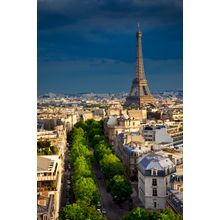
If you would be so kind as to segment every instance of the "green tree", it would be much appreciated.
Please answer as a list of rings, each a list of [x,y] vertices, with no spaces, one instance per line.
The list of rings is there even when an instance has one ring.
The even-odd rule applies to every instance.
[[[105,143],[105,139],[103,135],[96,135],[98,134],[94,135],[91,145],[92,143],[92,146],[94,146],[98,144],[99,144],[100,141],[104,141]]]
[[[84,214],[82,208],[77,204],[75,203],[71,205],[67,205],[63,207],[62,207],[59,213],[59,219],[62,220],[68,220],[66,219],[73,220],[79,220],[84,218]]]
[[[103,130],[103,120],[97,121],[93,119],[88,119],[86,122],[86,123],[89,129],[90,128],[98,128],[102,130]]]
[[[95,207],[91,207],[85,206],[81,204],[75,203],[73,203],[73,204],[62,207],[59,213],[59,219],[62,220],[99,220],[104,220],[104,219],[100,213],[96,211]]]
[[[88,128],[87,123],[84,122],[84,121],[80,121],[75,124],[75,128],[80,128],[84,130],[85,131],[87,131]]]
[[[117,156],[113,154],[104,155],[104,156],[102,160],[100,160],[100,165],[105,175],[106,176],[110,178],[111,178],[115,175],[122,175],[124,172],[124,168],[121,162]]]
[[[90,165],[88,160],[83,156],[80,156],[75,160],[74,165],[74,169],[73,180],[76,180],[80,178],[81,177],[92,177],[91,165]]]
[[[97,195],[97,188],[95,183],[93,179],[90,177],[84,178],[86,177],[81,177],[80,179],[76,180],[76,181],[73,186],[74,194],[77,200],[79,200],[83,203],[88,204],[96,203],[96,201],[93,201],[97,199],[96,197]]]
[[[145,209],[138,207],[134,209],[125,216],[124,215],[123,220],[147,220],[148,218],[147,211]]]
[[[162,211],[157,210],[153,211],[152,210],[148,210],[148,211],[142,208],[139,207],[134,209],[125,216],[124,215],[123,220],[148,220],[146,219],[153,220],[182,220],[182,216],[178,215],[175,214],[170,208],[161,210]]]
[[[58,148],[55,146],[51,146],[50,142],[46,140],[44,141],[40,140],[42,141],[38,141],[37,144],[37,154],[40,155],[51,155],[58,154]]]
[[[72,145],[71,149],[70,153],[71,151],[71,155],[70,159],[72,163],[73,165],[75,161],[78,157],[83,156],[86,158],[88,158],[91,154],[91,153],[87,147],[87,145],[85,145],[79,142],[80,143],[74,143],[76,144]]]
[[[95,121],[94,119],[90,119],[86,121],[87,127],[87,133],[89,141],[92,142],[93,139],[95,135],[103,135],[103,121]]]
[[[77,143],[75,142],[80,142],[84,144],[87,144],[86,135],[85,131],[80,127],[78,128],[75,127],[73,130],[72,140],[72,144]]]
[[[112,150],[106,145],[108,144],[99,143],[101,144],[97,144],[95,150],[95,155],[97,160],[99,161],[105,156],[103,155],[108,155],[112,153]]]
[[[119,175],[115,175],[113,178],[108,181],[107,186],[107,191],[110,192],[113,198],[117,198],[118,201],[122,201],[122,200],[130,198],[130,196],[132,193],[132,188],[130,182],[123,176]]]
[[[163,209],[161,212],[161,219],[164,220],[182,220],[182,216],[180,215],[175,214],[172,210],[171,208],[165,208],[167,209]]]
[[[94,136],[98,134],[101,135],[103,134],[103,130],[99,128],[95,128],[91,127],[93,128],[87,130],[89,131],[87,132],[89,141],[92,141]]]

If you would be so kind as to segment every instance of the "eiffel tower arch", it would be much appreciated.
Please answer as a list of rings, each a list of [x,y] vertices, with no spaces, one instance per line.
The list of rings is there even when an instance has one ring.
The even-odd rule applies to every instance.
[[[126,99],[125,105],[128,106],[132,105],[139,106],[139,107],[142,106],[149,104],[154,104],[156,100],[154,98],[151,94],[150,90],[148,86],[147,80],[145,78],[144,68],[142,50],[142,42],[141,37],[142,39],[142,33],[140,32],[139,25],[138,26],[138,30],[136,33],[137,44],[136,49],[137,50],[136,53],[137,54],[136,59],[136,69],[135,78],[133,79],[131,89],[129,95]]]

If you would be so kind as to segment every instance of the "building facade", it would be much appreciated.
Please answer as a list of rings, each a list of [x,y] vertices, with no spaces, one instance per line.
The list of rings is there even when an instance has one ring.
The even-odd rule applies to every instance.
[[[157,209],[162,209],[166,207],[166,202],[168,195],[168,191],[171,186],[171,175],[176,172],[176,168],[172,161],[169,158],[158,155],[155,153],[150,153],[145,155],[138,165],[138,192],[139,198],[143,204],[146,209],[156,210]]]
[[[49,155],[47,156],[38,156],[37,159],[37,192],[38,196],[46,195],[50,196],[51,194],[53,197],[53,205],[54,209],[53,214],[54,218],[51,219],[57,219],[58,217],[58,213],[60,206],[61,185],[61,172],[62,174],[61,167],[61,159],[59,159],[58,155]],[[46,202],[45,205],[43,206],[46,206]]]

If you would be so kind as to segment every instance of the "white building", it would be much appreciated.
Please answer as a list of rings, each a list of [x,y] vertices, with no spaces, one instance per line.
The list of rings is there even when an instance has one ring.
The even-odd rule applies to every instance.
[[[146,209],[162,209],[166,207],[166,202],[168,194],[168,190],[171,186],[170,179],[171,181],[171,175],[176,172],[176,167],[172,161],[167,157],[153,153],[149,153],[143,157],[138,164],[138,190],[139,198],[143,204]]]
[[[173,141],[173,140],[170,135],[169,135],[165,126],[163,125],[153,125],[151,126],[144,126],[143,130],[142,130],[144,137],[146,141],[152,141],[156,143],[154,144],[165,143],[172,143]]]

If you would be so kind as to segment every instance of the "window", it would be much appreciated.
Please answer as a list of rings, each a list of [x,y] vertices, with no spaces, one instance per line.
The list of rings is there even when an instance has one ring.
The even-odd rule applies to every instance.
[[[155,201],[154,203],[154,208],[158,207],[157,206],[157,203]]]
[[[152,184],[153,186],[157,186],[157,179],[152,179]]]
[[[152,173],[150,173],[154,176],[158,175],[157,174],[157,170],[156,169],[152,169]]]
[[[153,196],[157,196],[157,188],[153,188]]]
[[[43,219],[43,220],[47,220],[48,219],[46,214],[45,216],[44,214]]]

